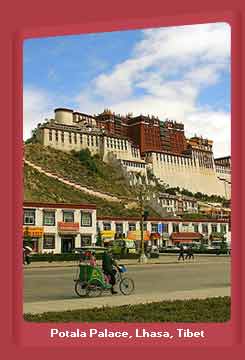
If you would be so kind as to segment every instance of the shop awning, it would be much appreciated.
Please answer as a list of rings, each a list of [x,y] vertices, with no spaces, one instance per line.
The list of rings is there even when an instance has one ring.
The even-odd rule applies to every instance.
[[[172,241],[184,242],[193,241],[198,241],[202,239],[204,237],[198,232],[173,232],[170,237]]]

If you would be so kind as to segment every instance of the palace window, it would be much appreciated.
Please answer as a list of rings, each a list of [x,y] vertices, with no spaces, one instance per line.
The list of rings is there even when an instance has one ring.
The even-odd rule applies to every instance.
[[[211,229],[212,233],[215,232],[213,233],[217,232],[217,224],[211,224]]]
[[[69,132],[69,142],[71,145],[72,141],[71,132],[70,134]]]
[[[80,135],[80,144],[84,143],[83,142],[83,137],[81,133]]]
[[[55,133],[55,137],[57,143],[58,141],[58,131],[56,129]]]
[[[74,211],[64,211],[63,209],[63,222],[74,222]]]
[[[35,210],[33,209],[24,209],[24,215],[23,224],[26,225],[35,225]]]
[[[50,211],[47,210],[43,211],[43,225],[52,226],[56,225],[55,224],[55,211]]]
[[[44,235],[43,242],[43,249],[55,249],[55,235]]]
[[[83,212],[82,210],[81,215],[81,226],[84,227],[91,227],[92,225],[92,214],[89,212]]]
[[[97,148],[99,144],[98,136],[95,137],[96,143]]]
[[[64,132],[61,132],[61,142],[64,143]]]
[[[91,136],[91,146],[94,146],[94,138],[95,137]]]
[[[49,141],[52,141],[52,130],[49,130]]]
[[[78,134],[74,133],[74,143],[77,144],[77,135]]]

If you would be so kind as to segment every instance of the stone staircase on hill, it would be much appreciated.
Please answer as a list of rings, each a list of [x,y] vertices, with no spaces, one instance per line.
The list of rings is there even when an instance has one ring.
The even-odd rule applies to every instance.
[[[107,201],[121,203],[126,200],[112,195],[110,195],[106,193],[98,191],[93,190],[86,187],[70,181],[50,172],[49,172],[45,170],[41,167],[36,165],[28,160],[24,159],[24,163],[28,165],[36,170],[41,173],[56,180],[74,188],[90,195],[93,196],[101,198]]]

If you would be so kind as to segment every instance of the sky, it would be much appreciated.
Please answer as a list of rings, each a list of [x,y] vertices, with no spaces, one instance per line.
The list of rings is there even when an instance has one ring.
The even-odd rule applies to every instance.
[[[160,120],[171,119],[184,124],[186,137],[197,135],[214,141],[213,149],[215,157],[230,156],[230,27],[226,23],[205,24],[104,33],[63,36],[25,40],[23,49],[24,109],[24,139],[29,138],[33,129],[47,118],[54,118],[54,108],[63,107],[90,114],[97,114],[108,108],[116,113],[124,115],[128,113],[158,116]]]

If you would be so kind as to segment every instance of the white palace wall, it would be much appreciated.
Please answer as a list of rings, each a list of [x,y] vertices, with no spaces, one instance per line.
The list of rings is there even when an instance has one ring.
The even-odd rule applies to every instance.
[[[210,195],[214,194],[226,197],[229,197],[230,189],[227,188],[227,184],[219,180],[214,169],[212,168],[205,168],[199,166],[198,162],[194,165],[193,159],[185,157],[162,154],[152,153],[150,159],[148,159],[152,164],[152,170],[154,175],[160,180],[164,183],[172,187],[177,187],[184,188],[192,192],[201,192]]]

